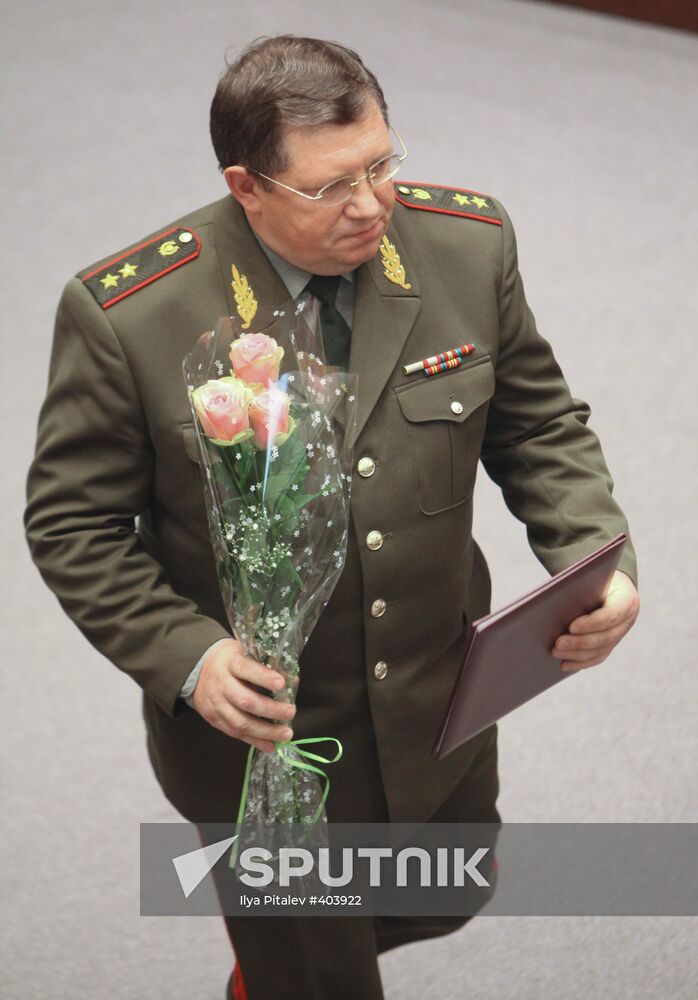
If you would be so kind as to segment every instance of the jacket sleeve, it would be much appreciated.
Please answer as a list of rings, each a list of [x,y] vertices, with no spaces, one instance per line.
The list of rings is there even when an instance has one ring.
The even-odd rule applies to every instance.
[[[527,305],[518,265],[515,235],[508,214],[499,206],[502,216],[502,269],[499,296],[500,345],[495,368],[496,380],[481,457],[488,475],[500,486],[507,508],[525,524],[531,549],[552,575],[591,552],[629,526],[612,494],[613,484],[597,435],[587,426],[591,408],[583,401],[573,398],[548,342],[538,333],[533,315]],[[628,538],[618,565],[637,585],[637,572],[634,548]]]
[[[214,641],[230,636],[219,623],[203,614],[191,600],[173,591],[160,564],[144,549],[136,530],[136,519],[151,503],[153,453],[143,409],[124,353],[108,319],[77,278],[67,285],[58,309],[50,363],[47,395],[40,411],[35,455],[29,469],[24,523],[33,561],[65,611],[95,648],[131,677],[172,718],[191,710],[177,697],[195,662]]]

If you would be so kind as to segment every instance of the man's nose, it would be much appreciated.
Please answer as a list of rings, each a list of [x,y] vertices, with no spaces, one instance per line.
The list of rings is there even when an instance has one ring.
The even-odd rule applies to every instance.
[[[378,200],[374,189],[367,177],[363,177],[354,188],[352,197],[348,201],[346,207],[347,214],[354,218],[375,218],[379,213],[380,203]]]

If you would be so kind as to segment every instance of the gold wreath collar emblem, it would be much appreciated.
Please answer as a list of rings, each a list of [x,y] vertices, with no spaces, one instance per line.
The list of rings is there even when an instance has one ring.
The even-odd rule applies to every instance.
[[[393,283],[406,290],[412,288],[411,283],[407,282],[405,269],[401,262],[399,254],[394,244],[393,245],[384,234],[379,248],[380,250],[385,277]]]

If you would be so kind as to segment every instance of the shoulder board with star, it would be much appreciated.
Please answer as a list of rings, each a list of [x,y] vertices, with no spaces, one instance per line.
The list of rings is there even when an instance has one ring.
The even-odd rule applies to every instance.
[[[407,207],[427,211],[470,218],[496,225],[502,225],[502,220],[499,216],[492,200],[486,195],[466,189],[409,182],[394,184],[396,200]]]
[[[102,309],[107,309],[123,299],[175,269],[197,258],[202,245],[195,233],[185,227],[174,227],[133,248],[83,277],[83,282]]]

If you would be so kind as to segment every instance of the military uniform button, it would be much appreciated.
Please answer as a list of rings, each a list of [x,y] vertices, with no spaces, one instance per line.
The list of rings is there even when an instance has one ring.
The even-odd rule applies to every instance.
[[[376,464],[372,458],[368,456],[362,456],[357,463],[357,468],[360,475],[365,478],[372,476],[375,472]]]
[[[371,606],[371,615],[375,618],[379,618],[385,613],[387,605],[385,600],[381,598],[374,600]]]
[[[373,672],[376,679],[380,680],[384,679],[387,674],[388,666],[386,662],[381,660],[375,664]]]
[[[398,186],[398,190],[401,194],[405,195],[410,193],[410,188],[403,185],[399,185],[401,186]]]
[[[383,536],[380,531],[374,530],[367,533],[366,540],[367,547],[371,550],[379,550],[383,543]]]
[[[191,241],[193,237],[190,232],[182,232],[179,236],[179,241],[183,243],[187,243]]]
[[[459,401],[455,400],[450,403],[451,411],[455,414],[460,415],[463,411],[463,405]]]

